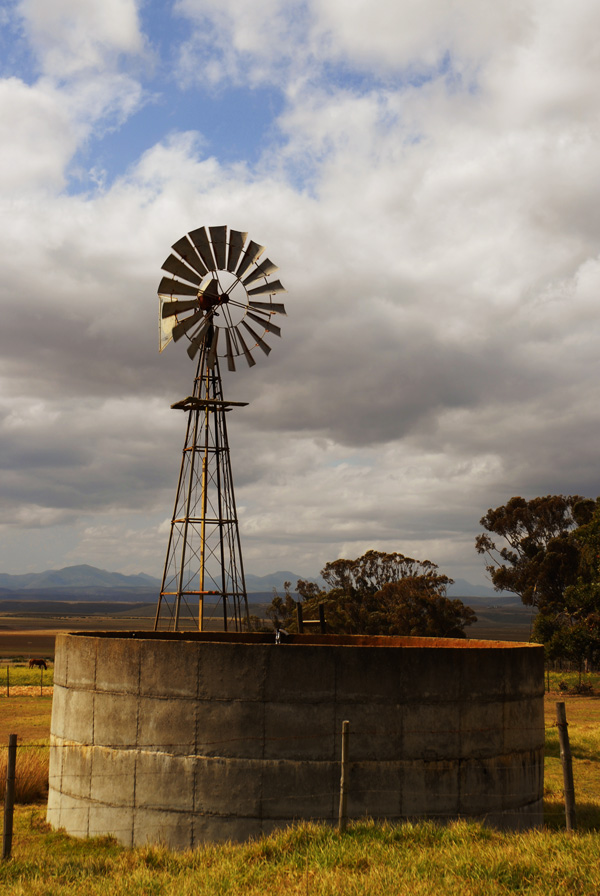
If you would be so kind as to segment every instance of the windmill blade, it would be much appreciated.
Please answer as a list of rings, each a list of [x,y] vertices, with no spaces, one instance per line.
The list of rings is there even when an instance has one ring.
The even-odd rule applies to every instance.
[[[212,299],[217,299],[219,295],[219,284],[217,279],[213,277],[210,281],[205,287],[200,289],[200,294]]]
[[[202,341],[196,340],[197,339],[192,339],[186,351],[191,360],[193,360],[198,352],[202,345]]]
[[[203,277],[209,272],[201,260],[195,248],[186,236],[185,236],[173,244],[172,248],[183,258],[186,263],[192,267]]]
[[[230,230],[229,249],[227,264],[227,270],[232,273],[234,272],[244,245],[248,235],[247,233],[234,230]]]
[[[159,315],[159,352],[162,352],[172,340],[172,331],[176,321],[174,317],[165,320]]]
[[[187,353],[193,361],[196,356],[205,343],[207,335],[210,329],[211,322],[209,318],[208,318],[203,321],[201,326],[189,337],[190,343],[187,348]]]
[[[217,269],[222,270],[226,269],[227,239],[227,226],[218,226],[216,227],[209,227],[210,237],[212,242],[213,252],[217,267]]]
[[[280,281],[278,280],[271,283],[266,283],[247,291],[249,295],[273,294],[287,291]]]
[[[204,313],[201,308],[199,310],[184,320],[177,323],[173,328],[173,339],[177,341],[202,318]]]
[[[258,310],[270,313],[278,313],[286,315],[286,311],[284,305],[280,303],[268,303],[262,302],[250,301],[249,304],[250,307]]]
[[[160,307],[162,319],[181,313],[198,308],[198,304],[197,300],[176,301],[168,301],[162,298]]]
[[[254,261],[260,256],[265,249],[265,247],[251,241],[246,249],[238,267],[235,272],[237,277],[241,279],[243,275]]]
[[[162,269],[184,280],[200,285],[201,279],[196,272],[187,267],[183,262],[178,259],[175,255],[171,254],[165,261],[162,266]]]
[[[251,335],[263,352],[267,355],[271,352],[271,348],[250,326],[244,319],[242,323],[246,329]]]
[[[265,330],[273,333],[278,336],[281,336],[281,329],[272,323],[268,320],[262,318],[252,312],[248,311],[247,316],[263,326]]]
[[[210,328],[211,322],[211,318],[205,318],[202,324],[196,332],[190,336],[190,345],[187,350],[188,356],[193,360],[197,353],[202,347],[205,341],[206,335]]]
[[[188,235],[200,255],[203,262],[206,266],[208,270],[215,270],[215,263],[213,257],[209,240],[204,227],[203,227],[189,233]]]
[[[233,328],[228,328],[227,332],[229,332],[231,336],[234,352],[236,356],[241,355],[241,348],[238,344],[236,327],[231,327]]]
[[[219,333],[219,327],[213,327],[213,334],[212,339],[207,358],[207,364],[210,369],[214,368],[216,362],[217,356],[217,348]]]
[[[279,270],[278,266],[268,259],[266,259],[249,275],[242,281],[244,286],[248,286],[253,282],[263,277],[265,277],[277,270]]]
[[[198,296],[198,287],[192,286],[188,284],[180,282],[174,279],[163,277],[158,288],[158,295],[167,297],[176,295],[179,296],[185,295],[194,296]]]
[[[234,328],[235,332],[243,353],[250,367],[255,366],[256,363],[249,350],[238,328]]]
[[[225,329],[226,345],[226,349],[227,365],[229,370],[233,372],[236,370],[231,335],[229,329]]]

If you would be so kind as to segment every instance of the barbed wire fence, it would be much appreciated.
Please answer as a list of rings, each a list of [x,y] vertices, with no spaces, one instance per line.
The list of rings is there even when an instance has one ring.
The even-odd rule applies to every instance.
[[[369,736],[378,732],[363,729],[350,733],[350,724],[340,739],[342,750],[338,765],[339,782],[332,773],[330,787],[307,792],[305,788],[286,791],[285,798],[290,806],[314,802],[322,805],[326,800],[331,808],[327,813],[291,812],[280,820],[283,827],[292,819],[336,824],[342,833],[346,828],[348,818],[380,817],[399,822],[421,818],[444,822],[474,815],[450,810],[431,810],[421,813],[368,812],[368,804],[394,791],[389,788],[366,786],[358,779],[368,760],[352,760],[352,735]],[[172,758],[194,760],[199,763],[232,758],[229,754],[214,754],[216,749],[251,740],[261,740],[281,746],[285,742],[331,739],[331,732],[307,732],[300,735],[254,738],[239,736],[207,741],[190,752],[190,743],[161,744],[159,751],[154,743],[80,744],[52,742],[49,746],[35,741],[18,743],[17,735],[11,733],[8,745],[0,745],[0,767],[6,767],[4,808],[3,859],[10,858],[16,783],[19,778],[19,752],[28,750],[69,751],[82,747],[119,751],[139,751],[167,755]],[[564,703],[557,703],[557,722],[543,727],[545,731],[558,730],[565,785],[565,807],[567,830],[575,830],[575,800],[571,757]],[[79,805],[60,805],[61,819],[69,812],[81,812],[81,806],[93,810],[94,806],[136,810],[141,808],[161,810],[161,805],[139,806],[132,797],[131,806],[115,805],[88,796]],[[93,781],[109,780],[113,787],[122,791],[131,784],[131,770],[121,772],[116,765],[103,773],[94,770]],[[48,789],[61,792],[67,779],[91,781],[90,771],[64,773],[60,761],[61,773],[48,776]],[[257,795],[245,796],[236,795],[236,817],[254,817],[249,813],[256,812]],[[485,823],[486,817],[500,814],[510,828],[511,817],[516,824],[523,819],[522,809],[511,810],[502,808],[478,815],[478,819]],[[261,816],[277,823],[269,814],[269,806],[281,805],[282,794],[269,796],[261,792],[259,801]],[[425,787],[407,787],[402,784],[402,801],[416,804],[431,790]],[[436,775],[456,771],[456,760],[437,760],[430,760]],[[154,771],[136,768],[136,781],[164,775],[158,762]],[[519,769],[534,776],[540,772],[540,762],[522,761]],[[504,800],[523,798],[522,789],[512,790],[506,785],[500,789]],[[499,764],[494,771],[499,780],[506,774],[506,782],[510,782],[513,771],[510,765]],[[131,826],[123,828],[110,824],[110,833],[119,839],[131,834]],[[482,798],[481,790],[467,790],[462,787],[461,799]],[[69,834],[85,837],[90,834],[89,825],[80,829],[69,826]],[[202,811],[196,807],[188,814],[199,817],[230,817]],[[515,726],[512,730],[522,733],[539,731],[539,727]],[[469,734],[487,735],[496,728],[470,729]],[[410,729],[410,735],[420,734],[425,740],[432,730]],[[444,734],[460,734],[459,728]],[[330,760],[332,770],[338,761]],[[362,807],[359,815],[356,811],[356,805]],[[336,819],[335,803],[339,806]],[[268,775],[268,762],[264,771]]]

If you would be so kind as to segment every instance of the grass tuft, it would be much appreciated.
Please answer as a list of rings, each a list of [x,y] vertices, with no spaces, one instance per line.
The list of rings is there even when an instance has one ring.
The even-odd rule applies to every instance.
[[[15,803],[29,804],[38,802],[47,796],[48,792],[49,762],[49,751],[47,747],[29,747],[25,748],[18,748],[17,755],[15,781]],[[6,785],[8,747],[3,747],[0,751],[0,799],[4,800]]]
[[[597,836],[595,832],[571,835],[548,830],[519,833],[500,833],[463,820],[444,827],[427,822],[415,824],[378,824],[367,820],[350,824],[347,835],[340,836],[334,828],[309,823],[297,825],[256,841],[240,845],[208,846],[175,854],[162,847],[122,848],[109,838],[73,840],[61,832],[50,832],[43,821],[44,807],[17,808],[13,860],[0,866],[0,891],[8,896],[51,894],[55,896],[129,896],[134,893],[146,896],[262,896],[265,892],[277,896],[353,894],[360,896],[389,896],[396,893],[409,893],[413,896],[506,896],[513,893],[534,896],[590,896],[600,891]]]

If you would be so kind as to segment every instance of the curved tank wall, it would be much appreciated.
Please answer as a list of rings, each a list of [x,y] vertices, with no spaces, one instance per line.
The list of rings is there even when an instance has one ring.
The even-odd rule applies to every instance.
[[[50,783],[47,817],[51,825],[78,836],[111,834],[128,846],[160,841],[174,848],[186,848],[204,841],[243,840],[299,819],[337,820],[342,721],[350,721],[348,816],[398,820],[425,816],[445,819],[467,815],[499,827],[526,828],[542,823],[544,716],[543,648],[535,645],[467,640],[300,635],[278,645],[270,635],[130,633],[82,633],[57,636],[51,736]]]

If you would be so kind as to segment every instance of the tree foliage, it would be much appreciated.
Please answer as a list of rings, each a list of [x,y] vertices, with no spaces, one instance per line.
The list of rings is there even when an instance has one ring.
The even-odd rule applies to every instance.
[[[507,590],[519,596],[524,603],[542,608],[559,607],[563,605],[565,589],[576,580],[580,551],[569,535],[577,526],[588,521],[593,511],[594,502],[579,496],[549,496],[528,500],[515,496],[505,505],[488,511],[479,523],[488,531],[501,539],[495,540],[487,534],[480,534],[476,540],[476,550],[488,558],[487,569],[496,590]]]
[[[377,634],[449,637],[465,637],[464,627],[476,621],[475,614],[459,600],[449,600],[446,595],[447,586],[452,583],[451,579],[439,573],[437,565],[429,561],[418,561],[396,552],[389,554],[371,550],[355,560],[340,559],[327,563],[320,573],[328,586],[325,590],[314,583],[299,580],[295,589],[301,601],[305,618],[318,618],[318,604],[324,603],[328,631],[335,633],[379,635]],[[290,583],[286,583],[284,596],[275,595],[268,614],[274,626],[292,632],[297,630],[296,615],[296,602],[292,596]]]
[[[507,590],[519,595],[525,604],[534,605],[539,611],[534,622],[532,639],[544,644],[549,659],[568,658],[581,666],[586,662],[598,663],[600,659],[600,502],[578,496],[558,496],[538,497],[530,501],[515,496],[504,506],[491,510],[481,519],[481,526],[503,540],[498,542],[485,533],[476,538],[476,550],[489,558],[487,569],[497,590]]]
[[[555,623],[549,647],[557,651],[562,650],[562,654],[567,656],[578,664],[580,669],[586,662],[597,666],[600,661],[600,498],[595,503],[593,512],[588,522],[581,525],[571,534],[571,541],[578,551],[578,564],[575,582],[569,585],[565,590],[564,608],[553,616],[547,613],[540,620],[533,632],[537,635],[543,624]]]

